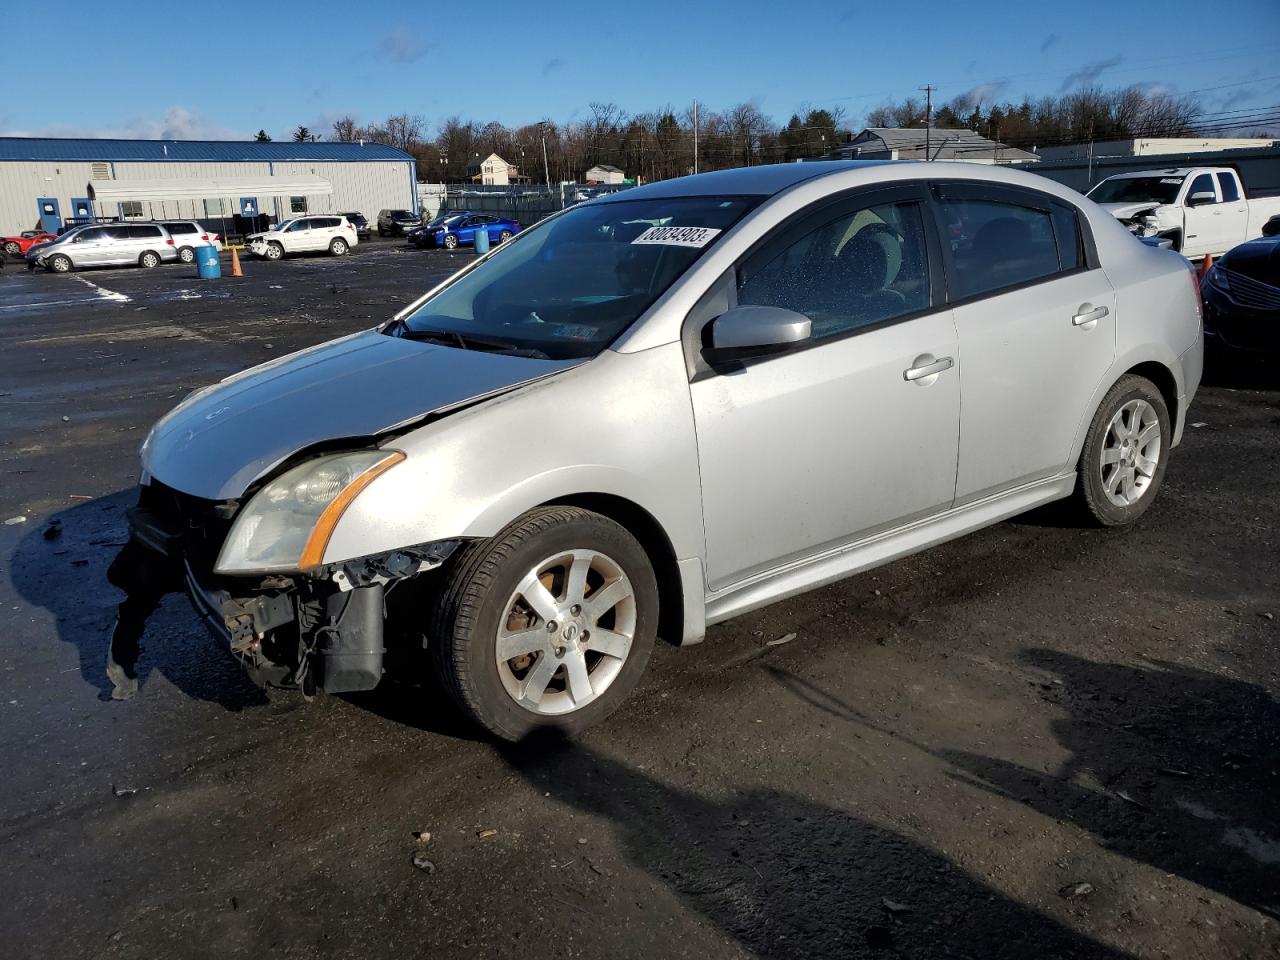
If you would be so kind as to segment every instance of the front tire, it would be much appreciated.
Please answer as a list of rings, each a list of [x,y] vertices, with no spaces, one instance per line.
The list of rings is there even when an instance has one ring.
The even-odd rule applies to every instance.
[[[653,569],[642,547],[627,530],[604,516],[575,507],[545,507],[529,511],[491,539],[474,544],[453,562],[435,612],[429,641],[445,690],[466,713],[497,737],[516,742],[541,727],[576,732],[607,718],[637,685],[652,652],[658,621],[658,593]]]
[[[510,230],[504,230],[500,232],[499,239],[499,244],[505,243],[512,238],[513,234]]]
[[[269,242],[265,250],[265,259],[273,261],[277,261],[283,258],[284,254],[283,246],[276,242]]]
[[[1150,508],[1162,484],[1172,437],[1171,418],[1162,394],[1150,380],[1134,375],[1126,375],[1115,384],[1104,398],[1092,422],[1078,465],[1077,499],[1086,517],[1102,526],[1120,526],[1132,523]]]
[[[335,238],[329,246],[329,253],[333,256],[337,257],[345,255],[348,252],[349,248],[346,242],[339,238]]]
[[[69,258],[64,255],[57,255],[50,259],[48,263],[49,268],[52,272],[59,273],[71,272],[73,265]]]
[[[458,239],[456,235],[448,234],[443,238],[443,246],[449,250],[453,250],[457,248],[458,244]]]

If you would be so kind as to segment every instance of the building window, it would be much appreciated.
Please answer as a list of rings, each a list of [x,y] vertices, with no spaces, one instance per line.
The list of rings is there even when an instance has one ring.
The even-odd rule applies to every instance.
[[[225,212],[224,201],[221,197],[203,200],[204,206],[205,216],[211,218],[224,216]]]
[[[132,218],[143,218],[143,213],[142,201],[124,201],[119,204],[120,214],[121,218],[127,219]]]
[[[304,196],[294,196],[290,198],[290,212],[294,214],[303,214],[307,213],[307,198]]]

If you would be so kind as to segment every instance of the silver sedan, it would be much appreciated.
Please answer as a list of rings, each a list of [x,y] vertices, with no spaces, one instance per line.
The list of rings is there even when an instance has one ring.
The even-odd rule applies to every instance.
[[[797,163],[712,173],[631,189],[564,211],[480,258],[379,327],[268,363],[192,395],[156,425],[142,449],[143,477],[129,564],[182,576],[196,605],[259,682],[333,691],[369,689],[389,670],[434,670],[462,709],[499,738],[517,739],[544,725],[577,729],[607,717],[637,684],[658,635],[686,645],[701,640],[711,624],[887,562],[1059,498],[1073,498],[1083,520],[1112,527],[1132,523],[1153,504],[1200,378],[1203,347],[1197,285],[1182,257],[1137,243],[1115,220],[1076,192],[1031,175],[972,163]]]

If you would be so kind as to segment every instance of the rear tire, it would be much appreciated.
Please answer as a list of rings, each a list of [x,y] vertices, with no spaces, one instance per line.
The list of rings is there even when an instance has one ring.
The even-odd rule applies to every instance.
[[[339,257],[345,255],[349,250],[347,243],[340,238],[334,238],[329,246],[329,252],[332,256]]]
[[[4,246],[4,251],[6,255],[15,257],[21,254],[21,248],[19,244],[15,242],[7,242]]]
[[[69,272],[73,269],[73,265],[70,259],[64,255],[56,255],[48,261],[48,266],[51,271],[57,273],[64,273]]]
[[[179,259],[182,263],[187,264],[193,263],[195,259],[194,249],[189,246],[184,246],[179,249],[178,254]]]
[[[606,719],[635,688],[651,655],[658,623],[658,595],[654,572],[642,547],[627,530],[604,516],[576,507],[550,507],[531,509],[491,539],[473,544],[452,562],[434,612],[429,645],[444,688],[461,709],[497,737],[514,742],[543,727],[575,732]],[[500,660],[499,646],[515,655]]]
[[[152,269],[158,266],[161,262],[158,254],[152,251],[146,251],[139,256],[139,266],[145,269]]]
[[[1101,526],[1122,526],[1134,522],[1150,508],[1162,484],[1173,434],[1170,415],[1162,394],[1151,381],[1137,375],[1124,375],[1106,394],[1091,424],[1077,468],[1076,504],[1087,520]]]

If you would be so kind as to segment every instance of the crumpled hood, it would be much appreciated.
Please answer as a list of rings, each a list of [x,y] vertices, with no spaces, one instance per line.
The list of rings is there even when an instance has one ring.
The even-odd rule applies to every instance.
[[[1256,238],[1238,246],[1217,261],[1220,267],[1249,277],[1274,287],[1280,288],[1280,236]]]
[[[316,346],[242,372],[188,397],[156,424],[142,447],[142,468],[161,483],[191,495],[216,500],[238,498],[250,484],[299,451],[320,442],[373,436],[430,414],[521,385],[580,364],[584,360],[546,360],[465,350],[384,335],[371,330]]]
[[[1133,218],[1141,214],[1155,209],[1163,204],[1147,201],[1134,203],[1105,203],[1099,205],[1117,219],[1123,220]]]

